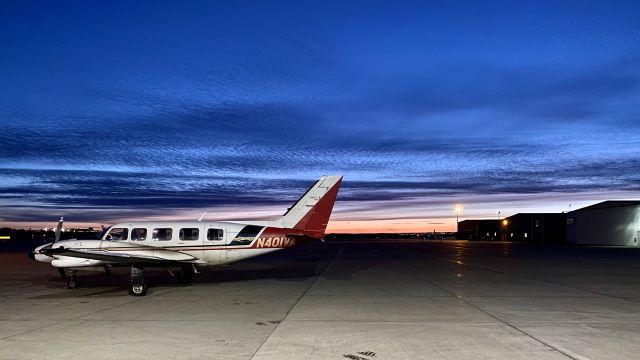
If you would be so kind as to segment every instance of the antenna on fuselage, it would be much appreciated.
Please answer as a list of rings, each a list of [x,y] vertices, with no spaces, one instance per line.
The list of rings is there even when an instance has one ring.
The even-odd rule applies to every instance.
[[[202,221],[202,220],[206,214],[207,213],[206,211],[202,213],[202,214],[197,221],[199,222]]]
[[[55,242],[59,241],[63,224],[64,220],[63,221],[63,217],[61,217],[58,223],[57,227],[55,231],[55,237],[53,242],[55,243]]]

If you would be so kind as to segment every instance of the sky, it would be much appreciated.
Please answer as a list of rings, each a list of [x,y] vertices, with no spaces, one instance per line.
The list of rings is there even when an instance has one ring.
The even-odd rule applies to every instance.
[[[276,219],[322,174],[345,176],[329,226],[328,232],[454,231],[456,203],[464,207],[459,219],[498,218],[521,212],[563,212],[609,199],[640,199],[640,1],[385,1],[173,1],[4,1],[0,3],[0,226],[53,226],[62,215],[69,225],[105,224],[134,219],[196,219],[207,210],[206,220]]]

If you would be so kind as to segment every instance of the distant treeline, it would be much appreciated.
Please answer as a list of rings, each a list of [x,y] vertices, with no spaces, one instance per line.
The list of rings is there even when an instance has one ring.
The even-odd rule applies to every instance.
[[[22,229],[0,228],[0,251],[13,250],[29,250],[46,243],[52,242],[55,238],[55,230],[34,230]],[[61,232],[60,237],[63,240],[76,238],[81,239],[95,239],[100,235],[101,231],[93,231],[83,230],[79,231],[73,230]]]
[[[365,241],[388,240],[433,240],[456,239],[456,232],[433,233],[429,233],[369,233],[347,234],[340,233],[332,234],[327,234],[325,237],[325,241]]]

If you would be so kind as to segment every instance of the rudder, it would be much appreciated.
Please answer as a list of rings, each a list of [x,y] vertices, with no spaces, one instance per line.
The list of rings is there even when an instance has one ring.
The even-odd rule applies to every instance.
[[[291,228],[303,231],[307,235],[319,238],[323,237],[333,208],[342,179],[342,176],[323,176],[310,188],[306,192],[282,217],[279,221],[279,226],[286,228]]]

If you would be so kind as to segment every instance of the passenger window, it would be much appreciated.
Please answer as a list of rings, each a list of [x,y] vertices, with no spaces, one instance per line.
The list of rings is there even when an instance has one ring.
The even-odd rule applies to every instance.
[[[128,229],[126,228],[115,228],[111,229],[106,237],[107,240],[127,240],[128,236]]]
[[[133,228],[131,234],[131,240],[134,241],[145,241],[147,237],[147,229],[143,228]]]
[[[207,239],[210,240],[223,240],[223,230],[221,229],[216,229],[210,228],[212,229],[208,229],[207,235]]]
[[[180,229],[179,235],[179,239],[182,240],[198,240],[199,238],[199,229],[197,228],[182,228],[184,229]]]
[[[172,229],[170,228],[157,228],[153,230],[153,234],[152,236],[153,240],[160,241],[167,241],[172,239]]]

